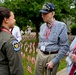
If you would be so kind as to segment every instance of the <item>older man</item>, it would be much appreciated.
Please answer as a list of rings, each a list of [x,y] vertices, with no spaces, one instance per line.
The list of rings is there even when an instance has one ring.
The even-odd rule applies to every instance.
[[[52,3],[46,2],[43,6],[41,10],[39,11],[42,13],[42,17],[45,23],[41,25],[40,30],[40,34],[39,32],[40,37],[39,38],[39,42],[38,46],[39,50],[36,61],[35,70],[35,75],[45,75],[43,74],[47,75],[50,75],[50,69],[52,69],[52,71],[51,75],[56,75],[57,67],[58,69],[59,62],[66,54],[68,50],[69,47],[68,42],[68,38],[66,24],[62,22],[55,20],[54,16],[55,14],[55,7]],[[45,68],[46,67],[48,68]]]

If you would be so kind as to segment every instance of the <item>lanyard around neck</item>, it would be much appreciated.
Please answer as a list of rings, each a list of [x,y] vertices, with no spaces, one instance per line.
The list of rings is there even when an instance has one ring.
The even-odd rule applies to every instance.
[[[56,22],[56,21],[55,19],[54,21],[50,28],[48,29],[46,28],[45,32],[46,38],[47,40],[49,36],[52,28],[55,24]]]
[[[12,33],[8,30],[4,28],[1,28],[1,30],[7,32],[11,34]]]

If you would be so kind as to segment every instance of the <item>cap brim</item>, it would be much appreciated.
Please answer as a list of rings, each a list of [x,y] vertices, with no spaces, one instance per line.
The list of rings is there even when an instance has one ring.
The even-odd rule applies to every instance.
[[[49,13],[49,12],[44,10],[40,10],[39,12],[44,13]]]

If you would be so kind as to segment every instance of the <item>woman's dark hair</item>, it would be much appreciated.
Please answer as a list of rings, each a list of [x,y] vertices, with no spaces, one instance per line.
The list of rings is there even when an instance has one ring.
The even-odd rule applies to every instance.
[[[1,28],[3,20],[5,19],[3,18],[9,18],[10,16],[10,10],[9,9],[4,7],[0,7],[0,28]]]

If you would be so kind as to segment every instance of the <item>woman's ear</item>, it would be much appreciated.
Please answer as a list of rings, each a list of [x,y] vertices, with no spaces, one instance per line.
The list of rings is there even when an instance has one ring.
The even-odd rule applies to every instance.
[[[8,18],[4,18],[3,22],[6,23],[8,23]]]

